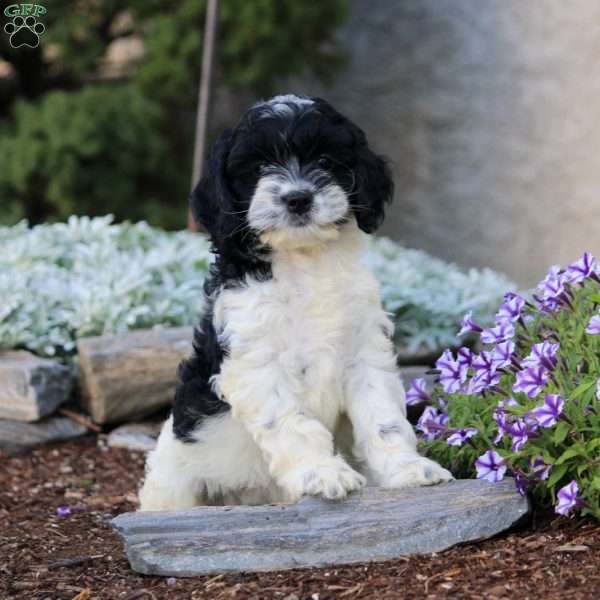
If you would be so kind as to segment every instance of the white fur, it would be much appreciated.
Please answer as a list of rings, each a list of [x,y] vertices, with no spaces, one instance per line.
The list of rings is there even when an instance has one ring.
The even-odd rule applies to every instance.
[[[183,509],[199,504],[295,501],[304,494],[318,494],[328,498],[342,498],[368,481],[384,487],[427,485],[451,479],[450,473],[417,453],[415,434],[406,419],[404,393],[389,335],[393,326],[381,307],[377,281],[360,260],[364,236],[353,221],[341,227],[315,228],[313,237],[301,228],[282,228],[264,234],[272,247],[272,279],[259,282],[249,278],[241,288],[219,290],[214,307],[214,325],[229,354],[211,385],[231,406],[231,411],[205,420],[195,434],[196,443],[182,443],[174,438],[170,419],[164,426],[156,448],[149,457],[146,481],[140,495],[142,510]],[[345,440],[337,436],[348,416],[352,425],[353,457],[339,454]],[[346,460],[354,460],[363,474],[353,469]]]
[[[268,236],[274,234],[280,239],[284,237],[296,240],[306,237],[313,239],[323,234],[326,239],[331,239],[326,226],[331,226],[348,214],[349,204],[347,195],[339,185],[333,182],[323,186],[318,185],[323,172],[317,169],[302,175],[297,158],[293,157],[281,165],[271,165],[265,168],[263,174],[259,180],[250,203],[248,214],[248,225],[256,232],[269,232]],[[291,191],[306,191],[313,195],[313,200],[310,210],[306,217],[309,222],[299,227],[294,225],[294,215],[290,214],[281,198]],[[281,246],[275,241],[273,247]]]
[[[266,108],[265,115],[275,114],[283,116],[293,113],[294,109],[303,108],[301,107],[311,105],[315,102],[308,98],[304,98],[291,94],[289,94],[276,96],[267,101],[263,101],[256,104],[255,107],[259,107],[263,106]]]

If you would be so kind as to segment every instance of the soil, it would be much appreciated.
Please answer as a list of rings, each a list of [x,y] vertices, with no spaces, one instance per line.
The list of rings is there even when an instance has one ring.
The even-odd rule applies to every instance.
[[[47,599],[84,600],[240,599],[319,600],[338,599],[439,598],[494,599],[507,598],[582,599],[600,598],[600,524],[583,519],[556,518],[552,515],[538,515],[519,529],[486,541],[460,546],[441,553],[402,558],[388,562],[260,574],[239,573],[234,575],[181,579],[142,576],[131,571],[124,556],[120,540],[107,524],[111,517],[136,508],[136,492],[143,473],[143,454],[125,450],[107,448],[103,437],[88,436],[79,440],[52,447],[41,448],[24,457],[0,457],[0,599],[39,600]],[[70,515],[58,516],[57,509],[64,506],[70,507]]]

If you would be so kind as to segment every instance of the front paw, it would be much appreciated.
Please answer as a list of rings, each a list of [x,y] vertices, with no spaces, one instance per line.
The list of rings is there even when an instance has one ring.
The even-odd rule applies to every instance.
[[[300,466],[283,477],[280,483],[292,500],[297,500],[304,495],[317,495],[330,500],[341,500],[349,493],[365,486],[366,480],[363,476],[354,470],[339,456],[335,456],[320,460],[314,464]]]
[[[391,488],[401,488],[433,485],[444,482],[447,482],[453,479],[452,474],[435,462],[419,455],[411,455],[395,462],[389,473],[386,474],[381,483],[382,487]]]

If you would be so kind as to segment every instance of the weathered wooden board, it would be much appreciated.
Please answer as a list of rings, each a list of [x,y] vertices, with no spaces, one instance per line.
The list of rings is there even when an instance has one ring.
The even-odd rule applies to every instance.
[[[174,394],[177,367],[180,361],[192,353],[193,328],[180,328],[136,331],[121,335],[79,339],[77,346],[80,360],[82,402],[96,423],[114,423],[144,416],[170,404]]]
[[[24,421],[36,421],[54,412],[57,407],[68,400],[73,386],[73,374],[70,368],[55,361],[38,357],[28,352],[22,351],[0,353],[0,418]]]
[[[236,571],[263,571],[391,559],[402,555],[440,551],[459,543],[490,537],[508,528],[529,512],[528,501],[517,493],[512,480],[508,479],[496,484],[475,480],[460,480],[437,486],[396,490],[368,488],[342,502],[330,502],[316,498],[306,498],[294,505],[219,507],[200,507],[186,512],[139,512],[120,515],[111,522],[124,539],[127,556],[133,569],[141,573],[178,576],[182,577]]]

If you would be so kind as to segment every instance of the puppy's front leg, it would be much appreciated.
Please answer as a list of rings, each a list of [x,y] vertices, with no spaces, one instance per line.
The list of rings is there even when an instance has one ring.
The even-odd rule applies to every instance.
[[[333,434],[319,421],[302,410],[299,385],[289,371],[275,360],[259,367],[251,361],[231,359],[225,362],[218,380],[220,389],[225,395],[232,408],[232,416],[242,422],[262,451],[272,476],[285,492],[288,500],[295,501],[305,494],[322,496],[329,499],[341,499],[349,492],[365,485],[365,478],[350,467],[341,456],[334,454]]]
[[[434,484],[452,479],[452,475],[436,463],[418,454],[416,435],[406,418],[405,395],[391,344],[380,327],[366,328],[360,346],[348,371],[346,381],[346,392],[347,412],[353,425],[355,445],[354,451],[358,459],[366,463],[372,478],[377,485],[394,488]]]

